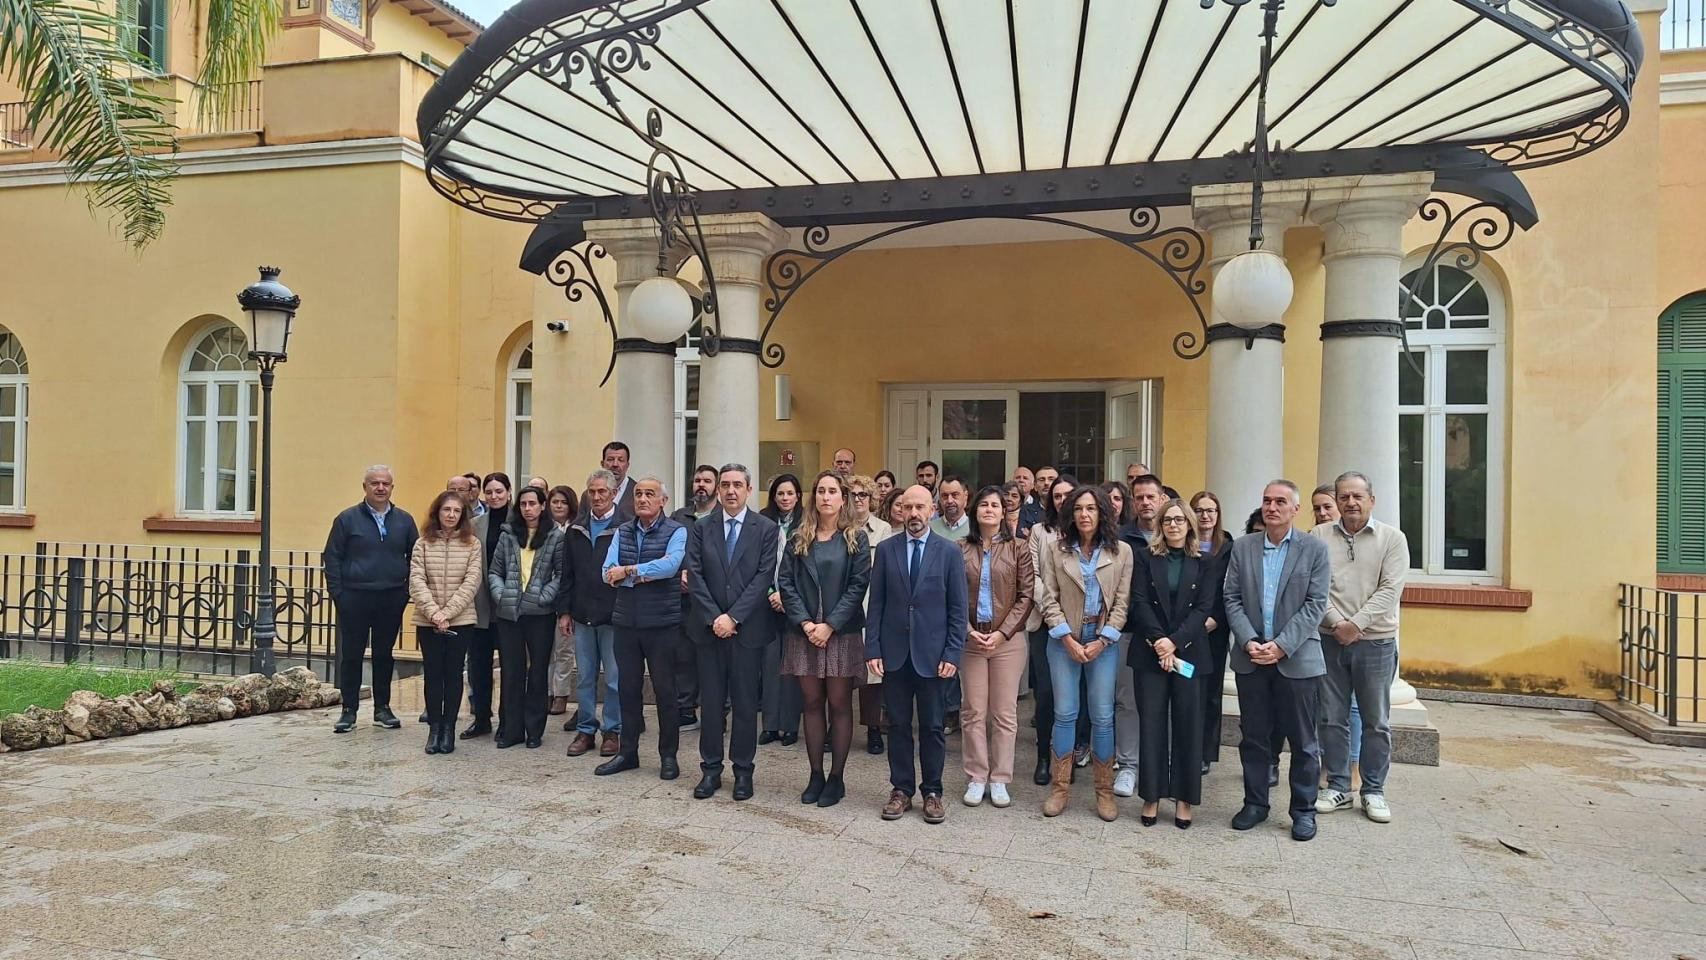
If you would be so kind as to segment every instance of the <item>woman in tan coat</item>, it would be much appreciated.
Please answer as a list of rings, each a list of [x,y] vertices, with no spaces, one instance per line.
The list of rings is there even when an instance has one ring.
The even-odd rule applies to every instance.
[[[429,511],[427,525],[411,552],[409,586],[419,644],[424,663],[424,683],[429,736],[427,754],[454,752],[454,725],[462,693],[462,667],[468,644],[456,628],[476,624],[475,597],[483,585],[484,554],[461,495],[447,489],[436,497]]]
[[[1086,484],[1073,490],[1060,514],[1059,541],[1040,551],[1044,586],[1044,618],[1049,634],[1047,654],[1055,701],[1055,720],[1052,738],[1052,787],[1044,805],[1044,816],[1058,816],[1068,804],[1073,747],[1080,706],[1079,687],[1080,675],[1086,680],[1097,815],[1109,822],[1118,816],[1113,790],[1114,708],[1118,669],[1117,640],[1126,623],[1133,560],[1130,548],[1120,539],[1116,515],[1105,491]]]
[[[962,718],[963,764],[968,783],[963,802],[970,807],[980,805],[987,791],[993,806],[1006,807],[1012,802],[1006,789],[1012,778],[1017,727],[1017,695],[1029,652],[1024,627],[1032,606],[1034,574],[1029,542],[1017,538],[1006,520],[1003,488],[985,485],[972,501],[973,524],[961,544],[967,581],[969,627],[960,672],[964,695]]]

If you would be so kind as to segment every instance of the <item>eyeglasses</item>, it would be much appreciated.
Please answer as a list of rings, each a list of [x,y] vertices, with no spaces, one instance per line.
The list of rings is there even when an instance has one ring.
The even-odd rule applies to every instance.
[[[1161,522],[1164,524],[1187,524],[1188,520],[1184,517],[1176,515],[1172,515],[1163,518]]]
[[[868,492],[856,492],[852,493],[852,499],[859,500],[869,500],[872,495]]]

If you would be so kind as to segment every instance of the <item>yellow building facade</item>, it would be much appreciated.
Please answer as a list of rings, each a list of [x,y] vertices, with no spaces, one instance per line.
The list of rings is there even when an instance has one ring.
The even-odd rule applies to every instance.
[[[518,266],[529,228],[477,216],[440,198],[424,175],[414,111],[442,65],[451,62],[478,27],[434,0],[379,0],[342,19],[343,0],[287,0],[290,9],[244,129],[204,130],[185,112],[180,172],[164,238],[138,254],[124,246],[29,142],[0,153],[0,323],[23,362],[0,370],[0,460],[11,460],[14,496],[0,514],[0,552],[23,555],[50,541],[251,547],[255,542],[253,380],[228,329],[243,322],[234,299],[260,264],[276,265],[303,302],[275,395],[274,544],[316,549],[333,514],[354,501],[366,465],[392,465],[400,503],[418,514],[450,474],[501,469],[579,487],[615,428],[615,383],[602,386],[612,346],[596,304]],[[1434,518],[1404,601],[1403,675],[1421,686],[1608,697],[1619,673],[1618,585],[1659,583],[1659,538],[1649,517],[1659,484],[1657,332],[1661,313],[1706,288],[1706,172],[1706,50],[1650,53],[1629,127],[1609,146],[1577,161],[1524,174],[1542,219],[1472,270],[1462,316],[1435,331],[1419,305],[1411,345],[1425,364],[1465,364],[1479,390],[1451,397],[1435,378],[1401,379],[1404,448],[1419,465],[1416,508]],[[1102,239],[989,223],[941,224],[837,260],[798,293],[773,332],[787,359],[760,376],[760,441],[793,452],[806,478],[843,445],[858,451],[860,471],[910,475],[914,453],[984,468],[1062,462],[1019,434],[992,445],[953,440],[940,412],[992,400],[1049,450],[1111,472],[1117,449],[1148,462],[1186,496],[1204,485],[1209,387],[1205,362],[1175,356],[1173,337],[1199,324],[1186,297],[1140,256]],[[1307,490],[1319,481],[1324,237],[1305,221],[1283,241],[1296,288],[1284,348],[1284,472]],[[677,416],[676,455],[668,465],[634,464],[679,482],[694,461],[699,361],[690,341],[677,353],[673,377],[644,387],[669,394]],[[180,84],[195,72],[195,26],[181,3],[172,7],[165,64]],[[1453,484],[1479,484],[1479,537],[1449,537],[1439,529]],[[1404,237],[1413,268],[1433,242],[1432,225],[1412,220]],[[1637,10],[1651,52],[1661,49],[1658,9]],[[24,412],[7,419],[3,389],[16,382]],[[1377,514],[1394,518],[1400,495],[1382,490]],[[1225,503],[1229,527],[1255,504]],[[1062,450],[1058,438],[1080,434],[1085,447]]]

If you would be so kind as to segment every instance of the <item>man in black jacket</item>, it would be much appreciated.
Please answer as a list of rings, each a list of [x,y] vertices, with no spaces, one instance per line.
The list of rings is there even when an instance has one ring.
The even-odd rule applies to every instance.
[[[610,472],[601,468],[589,475],[584,491],[589,510],[579,513],[565,536],[560,584],[554,603],[559,630],[574,637],[577,669],[576,713],[563,727],[577,733],[566,750],[569,757],[579,756],[591,751],[600,728],[598,705],[599,674],[602,667],[604,677],[601,756],[614,757],[618,751],[621,717],[612,616],[617,590],[603,580],[602,565],[619,525],[613,500],[615,480]]]
[[[414,520],[405,510],[392,504],[393,474],[388,466],[374,465],[364,473],[364,501],[341,512],[333,522],[322,557],[325,582],[337,612],[339,634],[338,651],[339,668],[338,681],[343,708],[333,732],[349,732],[355,724],[365,654],[371,642],[373,724],[395,730],[401,725],[389,707],[393,669],[392,651],[400,629],[407,596],[410,556],[419,534]]]

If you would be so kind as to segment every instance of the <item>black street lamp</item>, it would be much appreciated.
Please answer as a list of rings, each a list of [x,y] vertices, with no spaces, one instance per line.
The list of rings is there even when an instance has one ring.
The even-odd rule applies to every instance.
[[[277,280],[280,268],[264,266],[259,268],[261,279],[238,294],[238,304],[248,315],[250,323],[250,350],[248,356],[259,364],[262,393],[262,424],[260,506],[261,525],[259,595],[252,635],[251,671],[270,676],[277,670],[273,646],[277,633],[271,550],[271,494],[272,392],[275,366],[287,360],[287,345],[293,319],[302,299]]]

